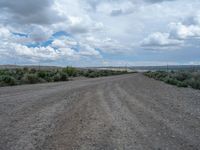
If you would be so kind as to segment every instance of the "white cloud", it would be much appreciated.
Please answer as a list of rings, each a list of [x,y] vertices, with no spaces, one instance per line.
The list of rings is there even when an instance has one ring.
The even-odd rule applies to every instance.
[[[52,35],[53,31],[50,29],[40,26],[33,26],[31,32],[30,30],[29,37],[35,42],[40,42],[48,40]]]
[[[58,50],[63,58],[65,59],[72,60],[78,60],[83,56],[80,55],[74,50],[70,48],[66,47],[65,48],[63,47],[64,48],[59,48]]]
[[[27,58],[31,58],[35,60],[57,60],[59,57],[59,53],[55,51],[52,47],[46,46],[48,47],[41,47],[29,48],[26,46],[24,46],[16,44],[14,45],[13,46],[13,50],[14,48],[18,56],[21,56]]]
[[[0,46],[0,52],[1,56],[8,57],[16,57],[26,59],[26,61],[31,62],[36,62],[40,61],[41,62],[52,61],[56,61],[60,59],[75,60],[79,59],[83,57],[96,57],[100,58],[101,56],[99,52],[93,48],[88,45],[84,44],[80,44],[74,39],[69,37],[63,36],[58,39],[54,39],[54,40],[51,45],[47,46],[29,47],[20,43],[19,42],[20,36],[16,36],[11,33],[9,29],[1,27],[0,30],[0,39],[1,37]],[[75,46],[79,46],[79,51],[76,51],[72,48]]]
[[[85,43],[78,42],[74,39],[69,37],[64,36],[62,37],[58,38],[60,39],[56,39],[51,43],[52,47],[57,48],[57,49],[62,51],[63,50],[67,50],[67,54],[69,51],[69,54],[79,55],[79,57],[84,56],[88,56],[101,57],[101,56],[100,52],[96,50],[91,46]],[[77,51],[73,50],[71,50],[75,48],[73,47],[77,47]]]
[[[30,61],[43,61],[48,60],[50,61],[58,59],[59,55],[59,53],[52,48],[48,46],[49,47],[40,47],[30,48],[26,46],[20,44],[14,43],[1,43],[0,48],[1,55],[12,57],[18,57],[28,59],[30,59]]]
[[[76,46],[78,44],[77,41],[76,41],[72,38],[64,36],[63,36],[61,37],[60,37],[56,39],[52,42],[52,47],[59,48],[63,48]]]
[[[118,53],[122,53],[127,54],[125,53],[130,53],[131,49],[132,51],[133,46],[132,45],[126,46],[128,45],[124,45],[118,41],[107,37],[106,39],[106,37],[102,39],[96,38],[92,36],[87,36],[89,37],[86,37],[84,41],[90,45],[96,48],[101,50],[102,52],[107,53],[112,53],[116,54]]]
[[[142,41],[141,45],[144,47],[152,49],[157,49],[157,50],[165,48],[165,49],[167,48],[181,46],[179,45],[183,44],[183,42],[179,40],[175,39],[171,39],[169,34],[167,33],[163,33],[158,32],[154,33],[150,35]]]
[[[79,54],[85,56],[90,56],[101,57],[100,52],[96,50],[90,46],[85,44],[81,44],[80,47],[80,49]]]
[[[170,36],[174,38],[181,39],[195,38],[199,38],[200,36],[200,25],[185,25],[180,22],[176,23],[171,23],[170,25],[171,29]]]
[[[99,22],[92,21],[90,17],[86,15],[81,17],[77,16],[69,16],[68,19],[68,26],[65,30],[70,33],[75,34],[90,33],[102,30],[103,28],[103,23]]]
[[[0,35],[1,41],[3,39],[4,40],[9,38],[11,34],[9,30],[6,28],[2,26],[0,26]]]
[[[169,24],[169,31],[166,33],[156,32],[151,34],[146,38],[142,41],[141,46],[154,49],[167,49],[169,50],[173,48],[182,48],[180,47],[186,45],[185,42],[186,44],[191,46],[193,44],[193,40],[200,39],[200,15],[198,14],[196,15],[190,16],[185,18],[183,21],[173,22]]]
[[[69,25],[68,29],[70,32],[71,33],[85,33],[89,32],[90,28],[90,26],[89,21],[87,17],[84,18],[86,19],[84,19],[80,17],[73,16],[69,16]]]

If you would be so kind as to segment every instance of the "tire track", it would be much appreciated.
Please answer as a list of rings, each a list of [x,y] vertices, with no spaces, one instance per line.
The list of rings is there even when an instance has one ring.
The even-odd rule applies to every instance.
[[[150,108],[144,103],[142,101],[138,100],[128,93],[118,85],[117,86],[116,88],[119,94],[120,92],[123,96],[122,98],[131,112],[136,115],[137,113],[138,118],[142,124],[143,124],[144,128],[148,130],[146,133],[151,141],[152,144],[153,142],[155,147],[158,142],[158,146],[153,149],[164,147],[162,148],[166,149],[197,149],[199,146],[199,139],[195,138],[193,134],[189,131],[184,130],[186,131],[181,130],[181,127],[176,124],[173,123],[169,120],[165,118],[165,119],[157,113],[156,113],[152,107]],[[170,146],[168,143],[167,146],[165,141],[171,142]]]

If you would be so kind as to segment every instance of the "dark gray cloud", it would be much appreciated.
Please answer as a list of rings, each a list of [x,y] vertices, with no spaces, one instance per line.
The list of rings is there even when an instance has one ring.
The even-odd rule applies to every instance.
[[[33,0],[35,1],[31,0],[21,0],[13,1],[1,0],[0,3],[0,7],[6,8],[10,11],[14,12],[18,14],[25,15],[30,15],[32,13],[36,13],[34,12],[41,11],[42,9],[49,8],[47,7],[51,6],[51,1],[47,0]]]
[[[112,16],[118,16],[124,13],[123,12],[121,9],[116,9],[118,10],[112,10],[111,15]]]
[[[9,16],[7,16],[7,20],[9,21],[9,19],[16,22],[24,24],[52,24],[61,21],[63,18],[57,14],[59,13],[51,7],[54,3],[52,0],[19,0],[15,1],[7,0],[0,0],[0,13],[4,13]]]
[[[116,10],[112,10],[110,14],[110,15],[115,17],[116,16],[126,15],[130,14],[134,12],[134,9],[129,9],[125,10],[119,9],[114,9]]]
[[[186,25],[200,25],[200,14],[195,15],[193,14],[189,16],[183,20],[183,24]]]

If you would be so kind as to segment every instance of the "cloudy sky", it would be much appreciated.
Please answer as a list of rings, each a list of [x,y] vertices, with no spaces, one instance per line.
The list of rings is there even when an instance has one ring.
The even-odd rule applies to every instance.
[[[68,65],[79,66],[102,66],[143,65],[155,65],[178,64],[200,64],[200,0],[0,0],[0,64],[30,64],[53,65],[59,65],[64,66]]]

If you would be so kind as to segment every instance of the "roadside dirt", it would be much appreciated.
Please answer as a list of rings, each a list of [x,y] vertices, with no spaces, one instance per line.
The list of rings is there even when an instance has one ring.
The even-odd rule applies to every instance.
[[[178,88],[146,77],[141,74],[132,74],[110,77],[72,81],[67,82],[53,83],[0,88],[0,150],[80,150],[152,150],[200,150],[200,91],[187,88]]]

